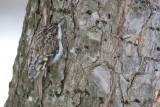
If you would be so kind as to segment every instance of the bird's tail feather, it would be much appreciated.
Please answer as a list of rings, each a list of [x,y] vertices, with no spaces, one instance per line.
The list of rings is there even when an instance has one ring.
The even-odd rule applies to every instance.
[[[42,96],[42,81],[43,73],[40,73],[37,77],[36,79],[35,77],[34,84],[34,101],[36,102],[39,101],[37,102],[41,104]]]

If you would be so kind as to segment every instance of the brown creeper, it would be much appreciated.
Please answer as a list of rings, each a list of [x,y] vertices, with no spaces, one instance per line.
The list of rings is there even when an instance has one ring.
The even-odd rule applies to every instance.
[[[64,18],[59,21],[59,22],[43,27],[37,31],[35,35],[33,37],[30,50],[29,53],[29,57],[30,61],[29,62],[29,66],[28,75],[31,80],[34,80],[34,94],[35,100],[37,100],[41,101],[42,97],[42,78],[45,70],[47,66],[53,64],[59,60],[63,52],[62,39],[62,32],[60,23]]]

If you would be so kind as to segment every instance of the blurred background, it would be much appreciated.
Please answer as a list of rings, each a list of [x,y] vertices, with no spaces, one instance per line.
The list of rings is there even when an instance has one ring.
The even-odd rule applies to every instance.
[[[22,31],[23,22],[25,14],[25,10],[27,5],[28,0],[0,0],[0,60],[0,82],[0,107],[3,107],[4,104],[7,99],[8,95],[9,86],[9,82],[11,81],[13,71],[12,69],[15,57],[17,53],[17,50],[18,44]]]

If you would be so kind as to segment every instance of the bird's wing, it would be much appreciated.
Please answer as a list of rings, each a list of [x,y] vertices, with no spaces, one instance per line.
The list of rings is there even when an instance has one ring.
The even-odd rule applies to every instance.
[[[58,51],[59,48],[57,34],[58,30],[57,26],[53,25],[50,25],[50,26],[42,28],[34,35],[31,46],[30,53],[30,58],[29,69],[28,74],[31,79],[35,79],[39,74],[40,72],[44,70],[49,63],[53,60],[55,56]]]

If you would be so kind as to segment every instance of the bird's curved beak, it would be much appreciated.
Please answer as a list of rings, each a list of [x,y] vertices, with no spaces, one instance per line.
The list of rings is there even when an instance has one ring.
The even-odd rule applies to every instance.
[[[58,24],[64,19],[66,18],[64,17],[58,21],[57,24]]]

